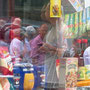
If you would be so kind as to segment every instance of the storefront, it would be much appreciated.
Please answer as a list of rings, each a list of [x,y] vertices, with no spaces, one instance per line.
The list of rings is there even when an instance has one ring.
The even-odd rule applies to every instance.
[[[47,0],[0,0],[0,90],[89,90],[90,88],[90,7],[85,8],[85,9],[80,6],[82,6],[79,0]]]

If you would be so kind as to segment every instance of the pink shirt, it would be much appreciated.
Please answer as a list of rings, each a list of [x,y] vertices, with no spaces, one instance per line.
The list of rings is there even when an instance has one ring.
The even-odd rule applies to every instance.
[[[43,65],[44,63],[44,59],[45,53],[41,52],[38,52],[39,47],[40,48],[39,44],[41,43],[42,45],[43,41],[40,36],[39,34],[37,37],[30,41],[31,51],[31,55],[30,53],[31,58],[38,60],[37,61],[37,65]]]

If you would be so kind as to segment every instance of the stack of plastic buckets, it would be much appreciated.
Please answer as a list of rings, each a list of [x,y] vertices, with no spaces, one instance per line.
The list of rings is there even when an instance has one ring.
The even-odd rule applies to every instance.
[[[14,83],[15,81],[14,85],[16,90],[27,90],[27,87],[29,89],[36,90],[36,89],[38,86],[38,76],[37,67],[34,66],[30,64],[24,63],[20,64],[18,64],[14,66]]]

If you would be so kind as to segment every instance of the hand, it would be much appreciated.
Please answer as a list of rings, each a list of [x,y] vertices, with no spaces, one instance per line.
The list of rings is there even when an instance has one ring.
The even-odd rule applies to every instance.
[[[38,50],[38,52],[48,52],[48,48],[47,48],[43,46],[41,46]]]
[[[37,59],[32,59],[32,64],[34,64],[34,65],[38,63]]]
[[[45,43],[42,45],[47,48],[48,48],[49,51],[54,51],[55,52],[56,51],[56,47],[53,46],[49,44]]]

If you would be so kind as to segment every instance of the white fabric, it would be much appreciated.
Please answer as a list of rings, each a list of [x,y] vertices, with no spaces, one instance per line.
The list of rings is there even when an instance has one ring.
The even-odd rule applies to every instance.
[[[30,44],[27,38],[25,38],[25,42],[24,49],[26,49],[26,50],[23,60],[25,62],[31,63],[32,61],[32,59],[30,57],[30,53],[31,49]]]
[[[60,48],[64,48],[66,51],[67,47],[67,41],[64,37],[64,34],[63,25],[61,24],[62,25],[60,29],[59,24],[57,21],[56,26],[53,26],[49,32],[48,33],[46,37],[46,43],[47,43],[55,47]],[[54,88],[52,87],[56,88],[55,87],[57,88],[59,86],[55,86],[55,84],[59,84],[59,81],[57,77],[56,68],[56,63],[57,55],[55,54],[56,55],[51,55],[49,52],[47,55],[46,53],[45,64],[45,76],[46,74],[45,81],[46,83],[50,83],[53,84],[53,87],[49,85],[50,86],[46,86],[49,88],[50,87]],[[62,55],[63,57],[64,52]]]
[[[29,30],[31,33],[35,33],[36,31],[33,26],[27,26],[26,29],[27,33]]]
[[[10,48],[10,54],[14,59],[15,57],[19,58],[21,54],[23,46],[23,44],[19,39],[15,38],[11,41]]]
[[[90,45],[84,52],[83,56],[84,58],[84,64],[86,65],[90,65]]]

